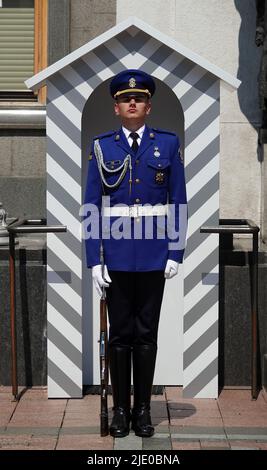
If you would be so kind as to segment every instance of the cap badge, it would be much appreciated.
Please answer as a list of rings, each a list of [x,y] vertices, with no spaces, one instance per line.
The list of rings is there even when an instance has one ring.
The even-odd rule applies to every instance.
[[[132,76],[129,80],[129,87],[131,88],[135,88],[136,86],[136,79],[133,77]]]

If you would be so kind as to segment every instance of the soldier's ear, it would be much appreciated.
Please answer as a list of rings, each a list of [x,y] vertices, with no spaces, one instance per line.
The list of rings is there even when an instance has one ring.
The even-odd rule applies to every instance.
[[[149,115],[151,111],[151,101],[148,101],[147,103],[146,110],[146,114]]]
[[[119,115],[120,114],[119,107],[117,102],[115,102],[114,105],[114,111],[116,115]]]

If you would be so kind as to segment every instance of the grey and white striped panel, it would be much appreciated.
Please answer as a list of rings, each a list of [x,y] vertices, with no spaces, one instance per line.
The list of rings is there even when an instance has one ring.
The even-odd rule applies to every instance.
[[[184,96],[181,100],[185,115],[185,129],[186,167],[189,220],[187,237],[188,237],[184,271],[184,357],[183,361],[184,381],[184,396],[210,398],[218,396],[218,303],[219,245],[218,234],[200,234],[199,229],[203,224],[217,225],[219,213],[219,81],[209,76],[205,77],[198,82],[197,90],[191,90],[188,95]]]
[[[186,396],[215,396],[217,384],[217,344],[218,290],[217,286],[218,258],[218,238],[214,235],[200,235],[199,228],[205,221],[214,222],[218,220],[219,99],[219,81],[200,67],[137,28],[130,28],[54,75],[48,83],[47,130],[48,141],[47,158],[47,201],[48,223],[61,223],[68,226],[68,234],[48,234],[48,392],[50,397],[78,397],[82,394],[82,244],[79,215],[82,194],[81,181],[81,128],[82,114],[86,101],[99,84],[126,68],[141,68],[167,84],[176,94],[182,105],[185,117],[185,158],[189,205],[189,237],[185,263],[185,315],[184,388]]]

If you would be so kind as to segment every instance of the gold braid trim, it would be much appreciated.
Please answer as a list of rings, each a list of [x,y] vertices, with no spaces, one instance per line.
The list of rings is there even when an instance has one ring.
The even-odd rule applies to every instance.
[[[128,89],[122,90],[117,92],[114,96],[114,98],[115,98],[119,96],[122,94],[132,92],[133,95],[136,92],[145,93],[149,95],[150,98],[151,96],[151,94],[148,89],[140,89],[130,88]]]

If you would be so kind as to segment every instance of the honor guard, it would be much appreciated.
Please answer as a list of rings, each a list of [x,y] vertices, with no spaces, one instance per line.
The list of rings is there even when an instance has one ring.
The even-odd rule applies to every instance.
[[[94,283],[100,295],[104,286],[106,291],[110,327],[109,334],[109,360],[114,408],[114,414],[109,433],[115,437],[123,437],[129,434],[130,422],[137,436],[150,437],[154,434],[150,413],[150,404],[157,349],[157,334],[165,280],[177,274],[179,263],[183,261],[184,249],[183,244],[179,242],[179,230],[180,208],[186,205],[186,194],[184,169],[178,137],[173,132],[149,127],[144,123],[151,110],[151,99],[155,91],[155,83],[151,76],[140,70],[130,69],[121,72],[112,79],[109,90],[114,100],[114,110],[121,123],[119,130],[99,135],[94,139],[89,159],[89,165],[85,198],[85,203],[94,204],[97,208],[95,221],[102,229],[99,237],[89,237],[86,241],[87,266],[91,268]],[[171,237],[166,228],[170,205],[174,208],[174,228],[177,233],[176,238]],[[131,357],[133,365],[134,402],[132,411],[130,398],[131,382]],[[103,245],[104,273],[101,269],[100,249]],[[109,196],[109,205],[102,205],[102,196]],[[145,228],[146,221],[150,222],[151,230],[148,237]],[[110,232],[107,237],[105,220],[109,222]],[[120,232],[121,228],[125,229],[122,237]],[[160,228],[156,223],[160,219]]]

